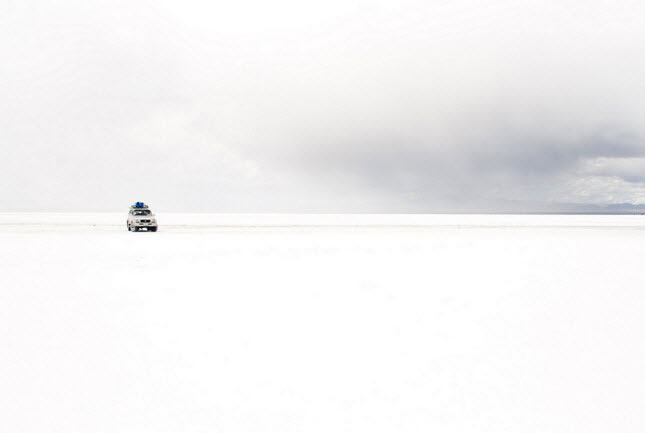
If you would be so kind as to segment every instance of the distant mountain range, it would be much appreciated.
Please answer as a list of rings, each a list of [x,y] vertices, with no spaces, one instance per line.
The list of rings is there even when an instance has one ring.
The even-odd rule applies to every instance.
[[[434,213],[486,213],[493,214],[497,213],[502,214],[554,214],[636,214],[645,213],[645,204],[620,203],[603,205],[597,204],[571,203],[546,202],[513,200],[498,200],[485,202],[484,200],[476,202],[451,203],[451,205],[438,209],[425,209],[421,212]]]
[[[614,204],[606,205],[605,207],[609,209],[612,209],[626,211],[645,211],[645,204],[637,204],[637,205],[630,203],[622,203],[618,204]]]
[[[636,214],[645,213],[645,204],[620,203],[603,205],[574,203],[538,203],[516,202],[513,210],[509,210],[512,212],[518,211],[522,213],[570,213],[613,214]]]

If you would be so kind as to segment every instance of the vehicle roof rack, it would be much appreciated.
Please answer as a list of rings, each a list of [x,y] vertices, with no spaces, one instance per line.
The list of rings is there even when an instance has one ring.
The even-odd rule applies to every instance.
[[[137,202],[129,207],[131,207],[133,209],[148,209],[148,206],[142,202]]]

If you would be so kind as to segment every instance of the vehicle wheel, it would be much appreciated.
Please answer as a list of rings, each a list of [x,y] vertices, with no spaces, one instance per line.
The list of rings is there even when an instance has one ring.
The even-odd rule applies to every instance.
[[[139,228],[135,226],[134,225],[132,229],[134,232],[138,232],[139,230]]]
[[[131,231],[131,228],[129,224],[127,224],[127,230],[130,231]]]
[[[153,232],[156,232],[157,231],[157,227],[150,227],[149,230]]]

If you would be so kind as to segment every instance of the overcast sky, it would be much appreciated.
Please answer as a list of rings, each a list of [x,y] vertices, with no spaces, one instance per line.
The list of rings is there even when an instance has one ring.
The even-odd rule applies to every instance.
[[[507,202],[645,203],[645,2],[617,0],[518,0],[264,1],[66,0],[60,1],[0,0],[0,210],[123,210],[135,201],[148,201],[157,209],[226,212],[410,212],[490,209]]]

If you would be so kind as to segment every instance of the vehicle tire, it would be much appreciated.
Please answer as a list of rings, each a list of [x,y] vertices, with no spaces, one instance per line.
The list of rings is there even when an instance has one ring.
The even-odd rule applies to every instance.
[[[132,229],[134,232],[138,232],[139,230],[139,228],[135,226],[133,226]]]
[[[157,231],[157,227],[150,227],[149,230],[153,232],[156,232]]]
[[[127,230],[130,231],[131,231],[131,228],[129,224],[127,224]]]

